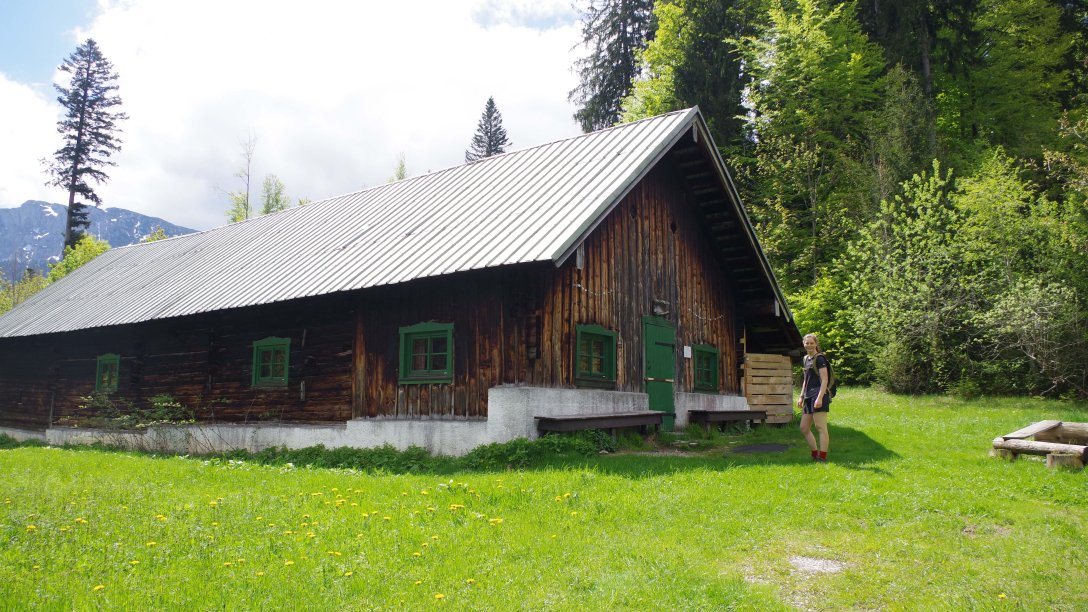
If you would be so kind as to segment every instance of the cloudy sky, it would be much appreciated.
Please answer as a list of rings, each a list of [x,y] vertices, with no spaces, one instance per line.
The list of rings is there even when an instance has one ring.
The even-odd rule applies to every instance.
[[[3,0],[0,4],[0,207],[15,207],[30,199],[67,204],[67,193],[44,185],[46,178],[39,161],[61,146],[55,127],[61,113],[52,84],[61,75],[55,69],[85,38],[94,38],[119,74],[119,93],[129,120],[123,123],[122,146],[109,182],[97,188],[105,206],[126,208],[199,230],[225,224],[228,192],[242,188],[234,173],[243,165],[240,142],[252,133],[256,138],[252,172],[256,192],[265,174],[278,175],[291,197],[317,200],[385,183],[403,154],[410,176],[461,164],[488,97],[494,97],[515,150],[578,135],[567,93],[578,81],[571,68],[579,54],[580,26],[570,0],[292,0]]]

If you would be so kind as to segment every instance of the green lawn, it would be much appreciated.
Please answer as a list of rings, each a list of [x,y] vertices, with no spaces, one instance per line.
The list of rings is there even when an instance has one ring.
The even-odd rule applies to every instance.
[[[1087,609],[1088,605],[1088,473],[1053,471],[1034,459],[1006,462],[987,457],[992,438],[1045,418],[1088,422],[1085,406],[1021,398],[964,402],[939,397],[907,398],[846,388],[833,403],[830,464],[813,464],[794,425],[716,439],[715,450],[684,453],[622,453],[569,460],[520,471],[393,475],[189,458],[157,458],[110,452],[26,447],[0,451],[0,609],[396,609],[443,606],[459,609],[1007,609]],[[768,442],[790,444],[785,453],[741,454],[723,449]],[[803,557],[818,566],[837,564],[841,571],[822,574],[797,568]]]

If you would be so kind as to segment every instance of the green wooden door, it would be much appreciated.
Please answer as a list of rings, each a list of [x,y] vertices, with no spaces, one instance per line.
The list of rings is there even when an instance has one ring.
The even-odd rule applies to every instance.
[[[643,317],[643,329],[645,364],[645,388],[648,395],[650,409],[665,412],[664,423],[664,431],[672,431],[674,420],[674,395],[676,352],[675,341],[675,329],[669,321],[656,317]]]

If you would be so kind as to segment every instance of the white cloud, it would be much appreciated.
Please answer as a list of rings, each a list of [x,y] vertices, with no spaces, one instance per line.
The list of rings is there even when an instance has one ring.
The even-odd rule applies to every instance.
[[[119,73],[120,94],[129,120],[123,123],[123,146],[109,183],[97,189],[105,205],[131,209],[199,229],[224,224],[225,191],[240,188],[234,173],[241,165],[239,140],[252,130],[257,137],[253,171],[254,192],[267,172],[280,176],[291,196],[319,199],[386,182],[402,152],[411,175],[460,164],[488,96],[494,96],[515,149],[572,136],[578,132],[566,94],[575,84],[570,50],[580,37],[573,10],[565,3],[417,0],[392,3],[189,0],[185,3],[127,0],[102,3],[98,17],[78,35],[94,37]],[[55,149],[57,112],[40,98],[26,102],[40,128],[13,136],[37,151]],[[16,205],[43,192],[23,193],[30,173],[23,167],[14,181],[0,174],[0,206]],[[31,91],[0,80],[0,95],[6,100],[8,86],[30,96]],[[36,154],[4,151],[6,156]]]
[[[9,80],[5,75],[0,74],[0,106],[4,109],[0,116],[0,207],[18,206],[26,200],[34,199],[56,201],[58,190],[44,186],[47,177],[39,160],[51,157],[54,150],[60,147],[60,140],[56,130],[56,123],[59,118],[59,110],[50,98],[32,87]]]

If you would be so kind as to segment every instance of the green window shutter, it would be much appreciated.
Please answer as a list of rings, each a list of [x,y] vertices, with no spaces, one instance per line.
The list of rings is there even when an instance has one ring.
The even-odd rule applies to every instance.
[[[617,365],[616,361],[617,345],[617,333],[597,325],[578,325],[576,329],[575,356],[575,383],[580,386],[614,387],[617,379]]]
[[[117,390],[119,377],[119,367],[120,359],[118,354],[104,354],[97,357],[96,377],[95,392],[112,392]]]
[[[694,390],[699,391],[717,393],[719,389],[719,369],[720,351],[712,345],[694,345],[693,350],[694,384]]]
[[[284,387],[288,385],[289,370],[290,338],[268,337],[253,343],[253,365],[252,386],[257,387]]]
[[[426,322],[400,328],[399,369],[399,384],[447,384],[453,382],[453,323],[444,323]]]

